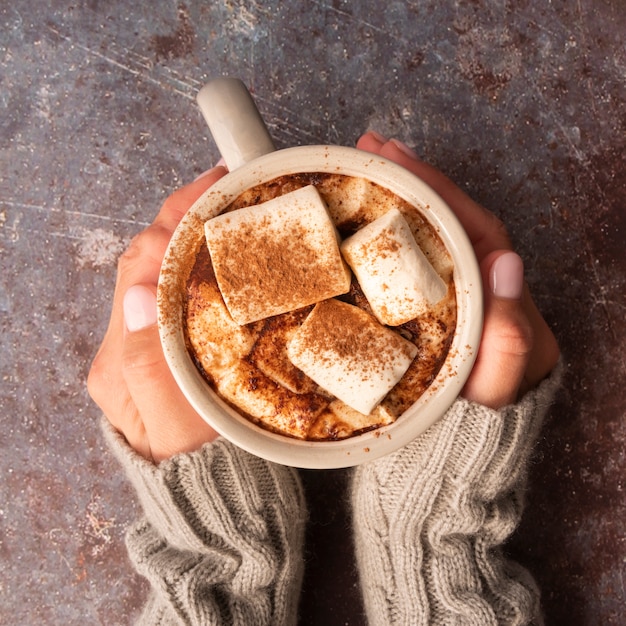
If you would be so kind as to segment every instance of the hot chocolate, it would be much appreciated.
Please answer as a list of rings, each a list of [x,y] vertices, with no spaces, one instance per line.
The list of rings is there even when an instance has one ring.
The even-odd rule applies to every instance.
[[[385,188],[360,177],[323,173],[286,175],[244,191],[221,215],[206,223],[208,245],[201,246],[187,281],[185,328],[188,349],[201,373],[220,397],[252,421],[269,430],[300,439],[337,440],[392,423],[423,394],[435,378],[448,353],[457,325],[453,262],[439,236],[419,210]],[[281,211],[289,209],[285,201],[270,202],[285,196],[303,204],[297,211],[298,223],[287,221]],[[321,266],[314,265],[311,249],[332,249]],[[270,277],[287,276],[283,284],[297,282],[297,298]],[[367,260],[373,250],[382,263],[379,267]],[[317,193],[324,209],[319,211]],[[235,239],[245,231],[244,239]]]

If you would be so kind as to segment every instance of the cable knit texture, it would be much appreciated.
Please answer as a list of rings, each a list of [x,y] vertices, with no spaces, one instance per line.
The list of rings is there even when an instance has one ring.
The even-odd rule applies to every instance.
[[[538,590],[529,573],[503,556],[502,545],[518,524],[521,515],[528,462],[542,422],[560,380],[562,363],[550,377],[516,404],[497,412],[459,398],[440,421],[402,450],[354,469],[351,487],[355,549],[369,626],[467,625],[472,626],[542,624]],[[296,623],[298,601],[303,573],[303,547],[306,512],[303,490],[296,470],[258,459],[220,438],[196,452],[178,455],[156,466],[140,457],[105,420],[102,429],[137,491],[146,515],[127,534],[127,549],[138,571],[150,581],[152,591],[139,623],[165,625],[175,624],[284,625]]]
[[[353,476],[352,497],[355,547],[366,611],[371,626],[408,625],[468,625],[472,626],[542,624],[538,589],[531,576],[522,568],[504,557],[501,547],[516,527],[521,516],[528,461],[544,417],[560,380],[560,365],[552,376],[516,404],[497,411],[458,398],[443,418],[416,440],[397,452],[357,468]]]
[[[127,548],[137,570],[150,581],[152,592],[140,620],[141,624],[174,625],[228,624],[246,626],[295,624],[303,569],[302,559],[306,511],[302,486],[295,470],[254,457],[221,438],[196,452],[178,455],[156,466],[137,455],[105,420],[103,427],[109,443],[124,467],[139,495],[146,516],[127,533]]]

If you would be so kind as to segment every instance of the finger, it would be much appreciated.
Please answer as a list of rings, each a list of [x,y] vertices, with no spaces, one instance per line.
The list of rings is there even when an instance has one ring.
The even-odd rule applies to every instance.
[[[476,362],[462,394],[466,398],[495,409],[516,401],[525,377],[533,346],[534,336],[532,326],[525,311],[523,302],[525,289],[524,282],[523,263],[520,257],[513,252],[504,250],[491,253],[481,265],[484,283],[488,287],[485,291],[485,312],[483,334]]]
[[[484,262],[490,255],[495,254],[486,264],[487,267],[503,251],[511,249],[510,239],[502,222],[475,202],[439,171],[420,161],[414,151],[395,139],[389,140],[375,132],[371,131],[362,136],[357,143],[357,148],[383,156],[401,165],[421,178],[438,193],[456,214],[472,241],[479,262],[485,267]],[[557,363],[560,352],[555,338],[536,306],[525,284],[522,300],[522,310],[526,317],[519,319],[520,328],[528,323],[534,336],[534,341],[520,388],[521,392],[533,387],[547,376]],[[497,327],[495,310],[486,317],[485,338],[491,337],[491,330]],[[477,365],[482,367],[487,358],[484,347]],[[516,315],[520,316],[520,309],[501,301],[498,306],[502,309],[507,306],[515,308]],[[467,390],[472,391],[472,380],[468,382]],[[475,380],[481,381],[480,368]],[[483,389],[484,381],[478,385]],[[498,394],[494,392],[494,402]]]
[[[385,137],[375,131],[370,130],[358,139],[356,145],[357,149],[363,150],[372,153],[379,154],[382,147],[389,140]]]
[[[179,189],[167,198],[154,221],[148,228],[134,238],[129,247],[120,258],[114,298],[114,312],[118,318],[112,321],[118,329],[121,325],[121,300],[130,286],[137,284],[157,284],[162,262],[173,233],[181,219],[193,204],[209,187],[226,173],[226,169],[218,165],[190,184]]]
[[[393,161],[418,176],[434,190],[455,213],[468,235],[474,247],[479,261],[495,250],[512,249],[511,243],[503,223],[493,214],[474,201],[440,171],[420,160],[414,152],[404,144],[394,139],[386,141],[379,135],[370,131],[357,140],[357,148],[378,154]]]
[[[197,199],[211,186],[228,172],[224,166],[218,165],[203,174],[191,183],[177,190],[167,198],[157,216],[154,223],[163,226],[172,233],[184,215]]]
[[[209,187],[226,173],[226,168],[219,166],[208,171],[194,182],[179,189],[167,198],[152,225],[135,237],[120,259],[114,297],[114,302],[111,322],[117,334],[123,327],[121,316],[121,300],[130,286],[137,284],[157,284],[162,262],[173,233],[183,216],[193,204]]]
[[[526,314],[533,329],[534,337],[533,347],[522,385],[520,390],[522,393],[534,387],[546,377],[554,368],[560,356],[560,350],[556,338],[534,302],[526,285],[523,301]]]
[[[151,284],[156,285],[162,261],[173,232],[182,217],[193,203],[218,179],[225,175],[227,169],[219,166],[210,170],[189,185],[178,190],[167,199],[153,224],[134,238],[129,247],[120,258],[119,262],[110,321],[102,343],[92,363],[87,382],[90,395],[111,421],[122,419],[131,420],[134,409],[134,405],[126,387],[122,372],[122,347],[124,335],[124,325],[122,305],[123,297],[130,286],[136,284]]]
[[[223,166],[218,166],[208,171],[193,182],[177,190],[166,199],[152,225],[136,237],[127,251],[122,255],[117,290],[123,295],[130,285],[142,283],[157,284],[161,264],[171,237],[183,216],[201,195],[220,178],[224,176],[227,171]]]
[[[217,434],[195,411],[188,403],[174,379],[164,358],[156,323],[157,317],[156,290],[153,285],[133,285],[126,293],[124,299],[124,314],[127,331],[124,341],[122,370],[128,390],[145,429],[148,452],[144,441],[132,441],[123,426],[122,430],[132,446],[145,456],[158,462],[180,452],[189,452],[197,449],[204,443],[216,438]],[[132,436],[137,430],[135,423],[129,424]]]
[[[100,408],[114,428],[121,432],[122,426],[126,425],[124,435],[136,442],[140,442],[142,435],[142,425],[137,415],[136,408],[123,379],[121,371],[121,360],[109,356],[109,350],[103,344],[93,361],[87,379],[87,388],[92,399]]]

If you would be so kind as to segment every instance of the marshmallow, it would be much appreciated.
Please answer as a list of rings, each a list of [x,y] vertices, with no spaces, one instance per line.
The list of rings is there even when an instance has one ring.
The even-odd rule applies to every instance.
[[[190,288],[186,320],[188,337],[197,358],[205,371],[210,372],[212,377],[217,377],[230,368],[241,359],[248,355],[253,348],[257,339],[257,334],[249,327],[240,327],[233,321],[224,304],[216,284],[198,280]]]
[[[375,315],[380,322],[392,326],[398,326],[426,312],[428,308],[440,301],[448,293],[446,284],[434,269],[417,244],[409,226],[399,209],[392,208],[385,214],[362,228],[342,243],[341,252],[353,271]]]
[[[229,313],[240,326],[303,307],[348,292],[352,274],[340,255],[338,235],[324,203],[314,186],[309,185],[261,204],[222,214],[205,222],[205,234],[219,288]]]
[[[358,412],[368,415],[402,377],[417,354],[417,347],[394,331],[380,324],[368,313],[357,307],[335,299],[331,299],[317,304],[302,325],[291,339],[287,347],[287,354],[292,363],[324,389]]]
[[[373,219],[371,210],[377,210],[382,202],[388,198],[382,193],[382,188],[376,186],[367,179],[359,177],[347,177],[341,180],[341,184],[335,186],[328,184],[324,187],[323,194],[332,220],[340,229],[347,224],[356,227]]]
[[[345,424],[344,428],[350,429],[349,434],[360,431],[391,424],[395,421],[396,417],[384,406],[384,402],[379,404],[367,415],[356,411],[340,400],[336,399],[328,406],[329,411],[333,414],[337,422]]]
[[[308,314],[309,307],[274,317],[265,321],[246,360],[260,370],[263,374],[291,392],[299,394],[308,393],[318,393],[320,390],[318,385],[308,377],[289,360],[287,352],[287,345],[290,339],[300,326]],[[245,326],[241,330],[248,330],[254,326]]]
[[[217,392],[227,401],[249,416],[254,422],[259,423],[271,431],[284,433],[296,438],[305,439],[313,423],[329,404],[329,400],[323,396],[315,394],[294,394],[267,377],[259,370],[244,359],[235,364],[220,377],[215,382]]]

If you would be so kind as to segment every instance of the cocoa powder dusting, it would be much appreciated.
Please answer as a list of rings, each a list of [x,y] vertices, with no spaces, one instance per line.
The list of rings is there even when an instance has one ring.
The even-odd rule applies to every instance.
[[[327,274],[324,265],[324,255],[320,255],[320,251],[307,245],[305,237],[305,229],[297,229],[292,234],[292,246],[285,245],[285,240],[276,241],[270,236],[245,239],[249,241],[256,241],[254,245],[239,246],[237,240],[230,239],[224,241],[224,250],[219,253],[223,257],[228,256],[234,260],[221,271],[220,282],[228,287],[229,292],[236,294],[231,300],[234,306],[239,307],[239,300],[248,303],[256,297],[263,302],[280,303],[289,293],[291,301],[296,302],[310,298],[311,294],[322,293],[328,289]],[[253,283],[245,282],[238,270],[242,266],[247,268],[246,274],[248,278],[252,277]]]
[[[331,299],[316,304],[315,315],[309,317],[302,329],[308,347],[313,353],[318,361],[342,362],[346,370],[351,370],[351,364],[367,378],[376,377],[377,372],[384,371],[388,363],[399,353],[411,360],[410,346],[401,336],[394,332],[386,332],[382,335],[380,325],[369,313],[335,299]]]
[[[380,233],[378,238],[375,241],[375,246],[376,256],[386,258],[390,254],[397,253],[400,248],[397,240],[393,235],[391,228],[386,228]]]
[[[418,243],[448,285],[448,294],[430,313],[394,329],[404,350],[403,337],[417,346],[418,354],[401,380],[380,403],[389,414],[398,417],[424,392],[436,377],[446,358],[456,328],[456,305],[453,269],[441,240],[419,211],[387,190],[369,182],[361,186],[366,198],[361,205],[346,196],[344,189],[355,189],[349,177],[336,174],[306,173],[281,177],[247,190],[226,208],[225,213],[261,203],[313,183],[327,205],[336,227],[344,238],[393,207],[398,208],[406,218]],[[286,345],[293,332],[305,322],[311,307],[279,315],[241,327],[239,332],[253,337],[242,356],[233,356],[245,375],[239,382],[234,396],[224,396],[225,401],[253,421],[270,430],[294,437],[332,440],[360,433],[328,409],[331,398],[287,360]],[[257,246],[233,246],[227,253],[232,260],[227,269],[227,279],[238,297],[247,301],[259,293],[265,301],[278,296],[279,286],[269,277],[280,274],[282,283],[298,297],[323,288],[316,268],[321,256],[320,251],[303,245],[301,233],[288,232],[291,244],[287,247],[270,235],[261,239]],[[314,330],[319,358],[324,358],[324,346],[331,342],[339,358],[357,357],[373,369],[379,367],[394,349],[369,333],[360,316],[371,317],[371,308],[354,276],[349,293],[321,303],[328,309],[324,324]],[[203,245],[188,278],[187,310],[192,316],[203,315],[212,307],[223,306],[208,249]],[[206,344],[202,337],[196,337],[194,342],[188,341],[190,352],[203,375],[217,391],[220,372],[208,372],[202,368],[203,355],[195,353],[193,347]],[[238,404],[240,395],[258,399],[263,406],[274,405],[274,410],[246,410]],[[240,267],[254,268],[259,282],[251,284],[241,279]],[[382,237],[378,243],[380,255],[391,251],[396,242]],[[233,341],[230,328],[223,330],[225,351],[235,344],[241,350],[241,342]],[[347,315],[341,300],[358,307],[353,315]],[[201,302],[207,293],[216,294],[212,303]],[[375,429],[378,425],[373,420],[364,430]]]

